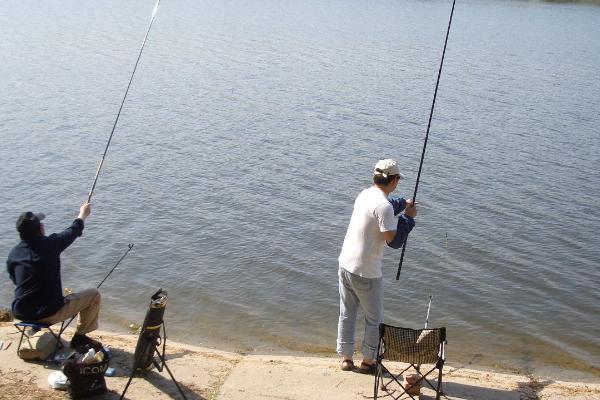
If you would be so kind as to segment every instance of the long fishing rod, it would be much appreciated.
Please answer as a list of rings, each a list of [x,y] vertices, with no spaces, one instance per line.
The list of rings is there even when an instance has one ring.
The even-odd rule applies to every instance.
[[[423,148],[416,182],[412,199],[414,204],[416,204],[417,192],[419,183],[427,144],[436,100],[441,74],[445,55],[452,19],[456,0],[453,0],[451,12],[447,29],[440,65],[431,108]],[[403,245],[400,259],[396,276],[396,280],[399,280],[405,252],[406,248],[406,240]]]
[[[128,244],[128,248],[108,273],[97,286],[96,289],[99,289],[100,287],[107,279],[113,272],[121,262],[128,254],[132,249],[134,246],[134,244]],[[63,329],[69,326],[70,324],[74,319],[76,315],[75,315],[70,318],[70,319],[66,324]]]
[[[91,190],[90,190],[87,201],[89,203],[93,194],[100,172],[102,167],[110,144],[116,127],[128,93],[139,62],[148,37],[151,28],[160,2],[160,0],[157,0],[150,21],[149,25],[147,30],[140,50],[132,73],[119,109],[114,123],[107,143],[102,157],[97,169]]]

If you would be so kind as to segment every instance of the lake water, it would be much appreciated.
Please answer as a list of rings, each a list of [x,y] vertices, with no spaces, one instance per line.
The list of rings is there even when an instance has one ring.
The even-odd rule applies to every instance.
[[[136,247],[103,285],[102,328],[125,331],[130,323],[141,323],[151,294],[160,287],[168,289],[170,301],[165,317],[170,339],[254,353],[292,351],[334,353],[338,310],[337,260],[356,194],[370,184],[372,165],[381,157],[397,158],[406,177],[396,193],[412,197],[450,10],[451,1],[303,1],[283,0],[203,1],[162,0],[93,197],[93,210],[83,236],[63,254],[63,282],[72,289],[97,285],[132,242]],[[409,239],[400,281],[394,280],[400,252],[386,251],[384,272],[386,323],[420,328],[424,323],[429,294],[434,294],[429,325],[448,327],[448,361],[453,366],[474,365],[556,376],[599,381],[600,373],[600,184],[600,80],[600,6],[518,1],[465,0],[457,2],[418,194],[420,204],[416,227]],[[66,228],[87,196],[137,56],[154,4],[152,0],[4,2],[0,11],[0,253],[6,254],[16,242],[14,223],[21,210],[45,211],[47,232]],[[10,304],[13,287],[4,271],[0,304]]]

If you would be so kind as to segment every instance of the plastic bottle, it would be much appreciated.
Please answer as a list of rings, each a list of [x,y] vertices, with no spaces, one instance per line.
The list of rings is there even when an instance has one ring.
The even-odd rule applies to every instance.
[[[97,362],[102,362],[104,358],[104,353],[101,351],[97,351],[94,357],[94,361]]]
[[[94,349],[92,348],[90,348],[86,354],[84,356],[82,360],[82,363],[88,364],[90,363],[94,363],[95,361],[95,356],[96,354]]]

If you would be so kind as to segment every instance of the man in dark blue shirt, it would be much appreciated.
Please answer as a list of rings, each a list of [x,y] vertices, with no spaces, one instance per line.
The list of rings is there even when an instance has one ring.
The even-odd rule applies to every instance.
[[[77,237],[81,236],[84,228],[84,221],[91,211],[90,204],[86,202],[80,208],[79,215],[68,228],[61,232],[46,236],[42,221],[46,215],[39,213],[25,212],[20,215],[15,225],[22,241],[10,251],[7,261],[7,269],[11,279],[16,286],[14,299],[12,303],[12,311],[16,318],[25,321],[52,324],[63,321],[78,314],[79,318],[76,331],[70,343],[73,348],[88,345],[98,349],[102,347],[101,343],[90,338],[86,334],[98,328],[98,318],[101,297],[97,289],[89,289],[63,296],[60,255]]]

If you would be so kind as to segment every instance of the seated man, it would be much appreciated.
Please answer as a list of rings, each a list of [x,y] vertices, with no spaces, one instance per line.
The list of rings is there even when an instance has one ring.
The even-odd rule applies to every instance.
[[[22,241],[12,249],[7,260],[7,269],[11,279],[16,286],[14,299],[12,303],[12,311],[15,317],[23,321],[50,324],[61,322],[80,313],[75,335],[71,339],[71,348],[89,345],[97,349],[103,348],[101,343],[85,335],[98,328],[98,318],[101,297],[97,288],[89,289],[63,296],[60,255],[77,237],[83,235],[84,221],[91,211],[90,204],[86,202],[80,208],[79,215],[68,228],[61,232],[45,236],[44,226],[41,222],[46,216],[40,213],[25,212],[18,217],[16,227]]]

